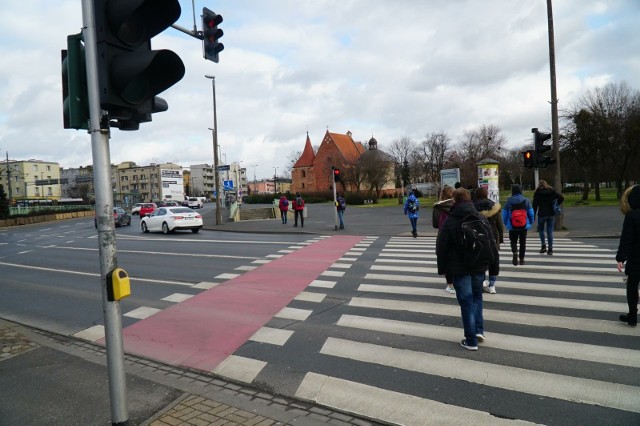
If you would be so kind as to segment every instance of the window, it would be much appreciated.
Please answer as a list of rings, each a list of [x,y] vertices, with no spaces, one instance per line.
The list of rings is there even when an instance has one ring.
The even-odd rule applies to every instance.
[[[306,171],[304,170],[302,170],[302,178],[306,178]]]

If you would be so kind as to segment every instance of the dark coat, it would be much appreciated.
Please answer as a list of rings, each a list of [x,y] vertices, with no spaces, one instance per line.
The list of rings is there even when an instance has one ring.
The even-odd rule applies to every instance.
[[[439,229],[442,225],[446,219],[453,204],[453,198],[441,201],[434,204],[432,218],[433,227]]]
[[[468,215],[474,213],[478,213],[472,202],[462,202],[453,205],[448,216],[439,230],[436,243],[436,247],[438,274],[443,275],[446,273],[453,275],[468,275],[474,273],[482,273],[486,272],[486,268],[478,270],[470,270],[463,262],[459,247],[456,243],[461,240],[460,229],[460,222]],[[499,258],[498,247],[495,240],[491,239],[494,256],[494,262],[488,267],[490,275],[498,275],[499,271]],[[490,226],[488,220],[482,215],[478,216]]]
[[[552,188],[539,188],[534,192],[532,206],[535,215],[539,217],[545,217],[554,216],[553,203],[554,198],[560,205],[564,200],[564,196]]]
[[[475,200],[474,205],[480,214],[487,218],[491,226],[497,244],[500,244],[504,242],[503,236],[504,230],[504,225],[502,221],[501,208],[501,204],[493,202],[492,200],[485,198]]]
[[[623,194],[621,201],[621,209],[625,216],[618,249],[616,256],[616,261],[621,262],[625,262],[625,274],[637,276],[640,275],[640,185],[636,185],[627,189]]]

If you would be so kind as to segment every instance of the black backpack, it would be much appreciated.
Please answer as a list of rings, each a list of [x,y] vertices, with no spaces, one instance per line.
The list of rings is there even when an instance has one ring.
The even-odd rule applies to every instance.
[[[460,251],[463,263],[472,273],[484,269],[485,271],[494,260],[494,253],[492,247],[493,238],[492,231],[488,223],[484,220],[475,212],[464,217],[460,223]]]
[[[417,202],[416,200],[409,200],[408,205],[408,210],[410,213],[414,213],[418,211],[418,207]]]

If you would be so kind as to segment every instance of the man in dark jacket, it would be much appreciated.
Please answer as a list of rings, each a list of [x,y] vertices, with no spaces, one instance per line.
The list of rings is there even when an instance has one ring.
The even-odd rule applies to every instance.
[[[471,201],[471,196],[468,190],[460,187],[453,192],[454,203],[438,234],[436,245],[438,275],[451,274],[458,302],[460,306],[465,338],[461,341],[461,345],[468,350],[478,350],[478,342],[484,342],[483,308],[482,299],[484,278],[488,268],[490,275],[497,276],[499,271],[499,259],[498,248],[494,238],[489,238],[491,246],[492,260],[488,266],[470,267],[464,260],[460,225],[465,217],[473,213],[487,225],[490,233],[490,225],[486,218],[479,214]]]
[[[537,227],[541,243],[540,254],[547,252],[548,256],[553,254],[553,232],[555,224],[555,213],[553,205],[555,200],[559,206],[564,200],[564,196],[549,186],[545,180],[540,180],[537,188],[534,193],[532,207],[537,217],[538,222]],[[548,246],[545,241],[545,227],[547,235]]]
[[[636,185],[627,189],[623,194],[621,201],[621,211],[625,215],[623,226],[616,258],[618,271],[622,272],[623,268],[627,278],[626,292],[628,305],[628,315],[620,315],[619,319],[631,326],[637,326],[637,317],[639,296],[638,292],[640,280],[640,185]]]

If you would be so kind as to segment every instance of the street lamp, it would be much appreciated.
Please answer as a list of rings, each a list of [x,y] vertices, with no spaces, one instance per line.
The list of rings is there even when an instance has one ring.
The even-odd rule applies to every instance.
[[[216,197],[216,225],[220,225],[222,221],[221,211],[220,206],[220,191],[218,167],[219,158],[218,157],[218,152],[217,125],[216,103],[215,82],[215,76],[205,75],[206,78],[211,79],[212,85],[213,111],[213,128],[209,128],[209,130],[212,130],[213,144],[214,158],[215,180],[214,181],[215,185]]]
[[[274,194],[278,193],[277,192],[277,171],[278,167],[274,167]]]
[[[251,165],[254,169],[254,183],[253,192],[257,192],[256,188],[257,188],[256,170],[257,164],[253,164]]]

